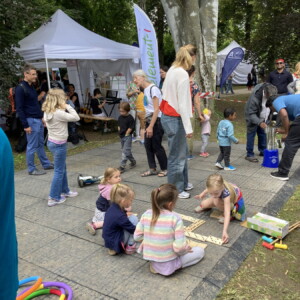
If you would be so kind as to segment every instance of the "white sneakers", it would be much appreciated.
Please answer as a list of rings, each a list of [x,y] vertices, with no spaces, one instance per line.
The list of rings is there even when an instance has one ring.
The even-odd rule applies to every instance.
[[[182,199],[186,199],[190,198],[190,193],[186,192],[192,190],[194,188],[192,183],[188,183],[187,188],[186,186],[185,190],[180,193],[179,192],[178,198]]]

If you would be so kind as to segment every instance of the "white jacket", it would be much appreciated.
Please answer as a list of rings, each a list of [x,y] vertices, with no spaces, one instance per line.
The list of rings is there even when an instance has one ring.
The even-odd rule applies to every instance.
[[[68,136],[68,122],[75,122],[80,120],[80,118],[74,108],[67,104],[66,108],[67,112],[66,111],[62,109],[58,109],[53,113],[44,113],[44,120],[45,120],[48,131],[48,137],[53,140],[58,141],[63,141],[67,140]]]
[[[164,82],[162,90],[163,94],[163,99],[168,102],[169,105],[175,109],[178,114],[180,114],[186,134],[194,133],[193,132],[190,118],[192,118],[192,105],[190,87],[189,77],[187,72],[183,68],[179,67],[175,68],[176,67],[171,67],[168,71]]]

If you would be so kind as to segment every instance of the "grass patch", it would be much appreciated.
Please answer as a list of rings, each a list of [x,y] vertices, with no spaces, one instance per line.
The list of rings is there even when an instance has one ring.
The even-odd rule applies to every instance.
[[[299,260],[300,238],[300,229],[298,228],[284,238],[283,243],[288,245],[288,250],[275,249],[271,251],[263,247],[260,240],[236,273],[218,295],[216,299],[220,300],[243,299],[259,299],[263,300],[280,299],[290,300],[295,299],[300,299],[300,290],[299,286],[300,280],[300,264]],[[298,186],[293,195],[278,213],[277,217],[287,220],[292,224],[299,220],[300,212],[300,186]]]

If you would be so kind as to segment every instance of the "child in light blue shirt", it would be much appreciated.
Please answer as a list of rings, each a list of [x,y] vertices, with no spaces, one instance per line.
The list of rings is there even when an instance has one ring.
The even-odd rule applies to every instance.
[[[231,121],[235,120],[236,118],[236,112],[234,108],[226,108],[224,111],[224,117],[225,119],[219,122],[217,130],[217,137],[219,145],[220,151],[217,161],[215,165],[217,168],[226,170],[231,171],[236,170],[236,168],[230,165],[230,161],[231,145],[233,143],[238,144],[238,140],[234,135],[234,129],[233,125]],[[223,160],[224,159],[225,166],[221,165]]]

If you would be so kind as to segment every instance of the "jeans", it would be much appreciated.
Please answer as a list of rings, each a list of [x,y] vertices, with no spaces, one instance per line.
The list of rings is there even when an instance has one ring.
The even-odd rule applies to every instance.
[[[217,159],[217,162],[221,163],[223,160],[224,159],[225,166],[228,167],[230,166],[230,158],[231,150],[231,146],[219,146],[220,150],[220,153]]]
[[[164,147],[162,145],[162,139],[164,132],[161,123],[160,119],[157,119],[157,120],[154,125],[153,130],[153,135],[151,138],[147,138],[146,133],[145,136],[144,143],[146,151],[149,168],[153,169],[157,169],[156,168],[155,156],[156,156],[161,169],[162,171],[167,170],[167,167],[168,161]],[[146,129],[149,125],[150,124],[146,122]]]
[[[188,183],[188,174],[187,155],[188,151],[187,146],[186,135],[181,118],[182,117],[173,117],[162,114],[161,121],[164,131],[168,138],[168,146],[169,150],[168,163],[168,183],[175,185],[180,193],[187,187]]]
[[[227,83],[226,93],[227,95],[229,91],[233,94],[234,94],[232,84],[232,80],[228,80]]]
[[[133,156],[131,151],[132,143],[132,137],[131,135],[129,136],[124,136],[121,140],[122,154],[121,167],[125,167],[128,159],[131,162],[135,162],[135,160]]]
[[[254,155],[254,151],[253,153],[254,147],[254,142],[256,134],[257,134],[258,138],[258,148],[259,152],[263,153],[266,148],[266,135],[264,129],[263,129],[259,126],[257,126],[253,131],[249,131],[248,127],[247,130],[247,143],[246,147],[247,153],[247,157],[253,157]]]
[[[280,173],[282,173],[286,175],[288,175],[293,162],[294,157],[296,154],[300,146],[300,136],[299,132],[300,128],[300,117],[297,117],[290,126],[288,135],[285,141],[285,145],[279,165],[278,169]]]
[[[134,245],[135,241],[134,240],[134,235],[130,233],[126,230],[122,231],[124,232],[123,240],[124,246],[130,245],[130,246]],[[128,217],[129,221],[134,225],[136,226],[138,222],[138,218],[134,215],[132,215]]]
[[[61,199],[61,194],[64,193],[68,193],[70,190],[68,186],[67,173],[66,165],[67,143],[61,144],[56,144],[50,141],[47,142],[48,149],[52,152],[54,160],[54,173],[51,185],[50,191],[50,195],[49,195],[52,199],[59,200]]]
[[[37,153],[39,159],[44,169],[51,165],[51,163],[47,157],[44,148],[44,127],[41,119],[31,118],[27,118],[27,121],[32,131],[30,134],[26,133],[27,140],[26,161],[27,159],[28,172],[33,172],[36,168],[34,161],[35,153]]]

